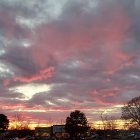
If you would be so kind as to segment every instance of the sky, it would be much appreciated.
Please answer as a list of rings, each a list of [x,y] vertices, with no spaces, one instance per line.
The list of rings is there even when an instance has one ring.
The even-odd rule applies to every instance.
[[[23,0],[0,0],[0,105],[0,113],[3,113],[12,118],[15,113],[20,113],[25,116],[26,119],[41,123],[47,123],[52,122],[54,123],[65,122],[66,117],[72,112],[70,111],[79,110],[85,113],[90,123],[100,119],[100,114],[103,112],[109,115],[119,118],[121,115],[121,107],[129,100],[140,95],[140,20],[139,14],[140,10],[140,0]]]

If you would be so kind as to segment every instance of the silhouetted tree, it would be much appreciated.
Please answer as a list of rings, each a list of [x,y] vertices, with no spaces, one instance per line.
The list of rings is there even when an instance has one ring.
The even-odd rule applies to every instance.
[[[101,113],[101,117],[100,115],[102,123],[104,131],[105,130],[112,130],[116,129],[117,125],[116,118],[111,116],[103,115],[103,113]]]
[[[117,126],[117,121],[116,123],[117,119],[115,117],[109,116],[105,114],[102,114],[105,112],[101,113],[101,117],[100,115],[103,129],[103,131],[97,131],[100,133],[97,133],[101,136],[106,137],[110,136],[112,138],[116,136],[117,134],[115,130]]]
[[[121,118],[125,120],[128,120],[129,122],[130,127],[131,127],[135,128],[140,129],[140,96],[138,97],[136,97],[132,99],[126,104],[122,107],[122,116]]]
[[[67,132],[69,133],[71,137],[75,137],[79,135],[84,134],[86,131],[87,133],[88,127],[89,129],[87,119],[84,113],[79,111],[80,110],[75,110],[75,111],[70,113],[70,117],[69,115],[66,119],[66,123],[65,128],[66,132]]]
[[[18,130],[27,129],[27,130],[30,129],[29,126],[29,120],[27,120],[25,116],[24,117],[21,113],[18,113],[14,114],[14,118],[13,116],[14,119],[12,121],[13,126],[10,128]]]
[[[7,130],[9,126],[9,121],[6,115],[2,114],[0,114],[0,130]]]

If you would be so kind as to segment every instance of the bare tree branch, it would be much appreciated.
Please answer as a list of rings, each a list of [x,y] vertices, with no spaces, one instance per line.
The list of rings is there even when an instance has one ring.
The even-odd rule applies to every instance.
[[[126,104],[122,107],[122,116],[121,118],[125,120],[129,120],[129,124],[131,128],[132,126],[138,129],[140,129],[140,96],[138,97],[136,97],[132,99]]]

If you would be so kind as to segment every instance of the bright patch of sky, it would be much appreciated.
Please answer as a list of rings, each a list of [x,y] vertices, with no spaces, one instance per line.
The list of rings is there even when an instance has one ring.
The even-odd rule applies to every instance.
[[[28,17],[23,14],[19,15],[16,17],[16,21],[19,25],[24,26],[25,26],[32,29],[33,28],[43,23],[46,23],[51,21],[54,20],[58,19],[61,14],[63,10],[63,7],[67,1],[68,0],[62,0],[58,2],[58,0],[49,0],[45,1],[41,0],[42,1],[35,0],[30,2],[29,0],[28,0],[24,2],[23,5],[24,6],[30,11],[33,13],[30,18],[30,16],[28,16]],[[32,16],[33,15],[35,16]]]
[[[7,65],[6,65],[1,62],[0,63],[0,77],[8,77],[13,75],[14,73],[10,70],[12,69],[9,69]]]
[[[28,99],[32,98],[33,95],[37,93],[46,92],[47,95],[47,93],[51,88],[53,86],[45,84],[44,84],[30,83],[32,84],[27,84],[15,87],[8,89],[14,91],[14,92],[23,93],[24,94],[26,99]]]
[[[69,102],[69,99],[63,98],[59,99],[57,99],[58,101],[63,102]]]

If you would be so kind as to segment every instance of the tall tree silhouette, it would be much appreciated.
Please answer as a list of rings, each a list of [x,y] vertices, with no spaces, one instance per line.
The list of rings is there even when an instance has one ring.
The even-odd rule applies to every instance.
[[[132,99],[126,104],[122,107],[122,119],[128,120],[131,127],[140,129],[140,96],[138,97],[136,97]]]
[[[79,135],[84,134],[86,131],[87,133],[88,128],[88,124],[87,119],[84,113],[79,111],[80,110],[75,110],[75,111],[70,113],[70,117],[69,115],[66,119],[66,123],[65,128],[66,132],[67,132],[69,133],[71,137],[75,137]]]
[[[9,126],[9,121],[6,115],[2,114],[0,114],[0,130],[7,130]]]

